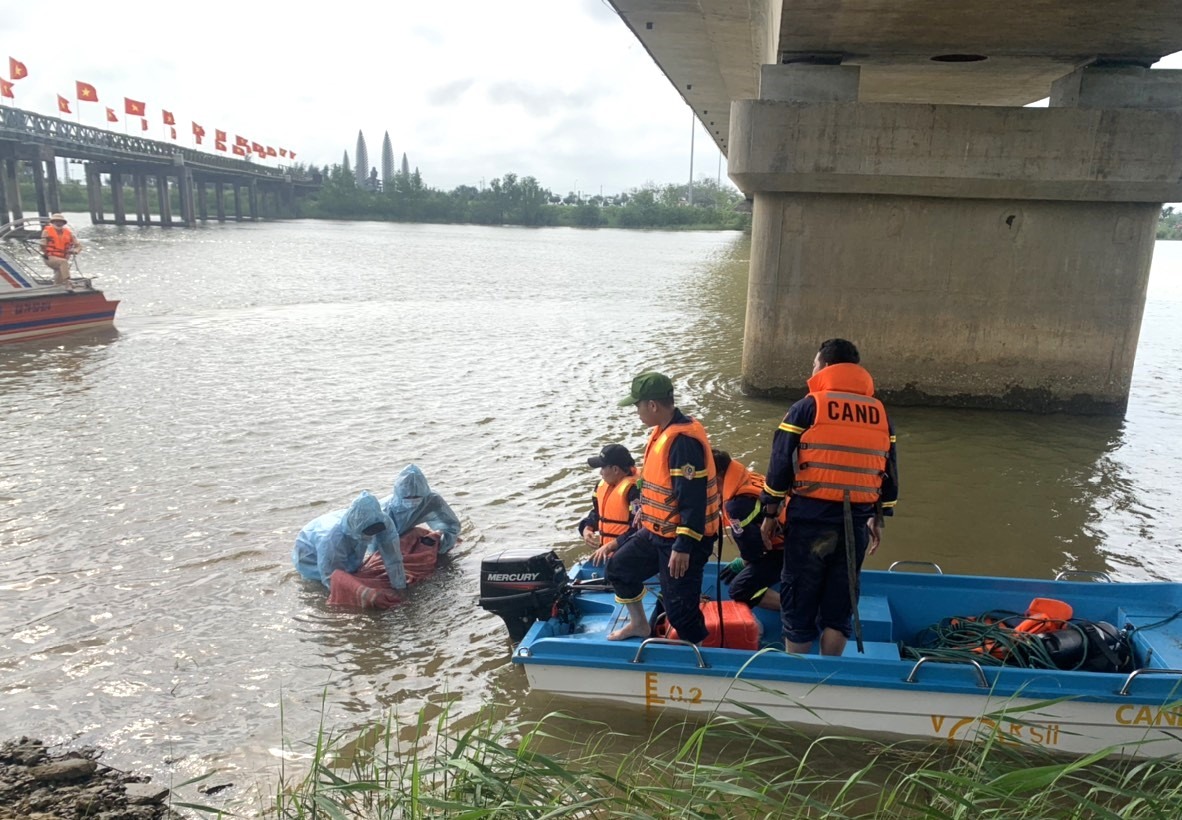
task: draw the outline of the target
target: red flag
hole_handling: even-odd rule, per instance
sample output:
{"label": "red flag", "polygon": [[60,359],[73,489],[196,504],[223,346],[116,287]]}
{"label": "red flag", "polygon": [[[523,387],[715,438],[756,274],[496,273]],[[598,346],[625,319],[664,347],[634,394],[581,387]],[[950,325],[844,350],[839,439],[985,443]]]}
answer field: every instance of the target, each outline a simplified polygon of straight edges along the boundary
{"label": "red flag", "polygon": [[141,131],[147,131],[149,127],[147,119],[142,117],[141,122]]}
{"label": "red flag", "polygon": [[238,156],[246,156],[247,154],[246,150],[241,146],[236,143],[233,147],[233,153]]}
{"label": "red flag", "polygon": [[250,150],[264,157],[266,154],[265,148],[260,144],[256,142],[251,142],[250,146]]}
{"label": "red flag", "polygon": [[228,142],[227,132],[223,131],[215,128],[215,140],[221,142]]}
{"label": "red flag", "polygon": [[271,157],[277,156],[276,150],[271,146],[266,146],[266,156]]}
{"label": "red flag", "polygon": [[108,122],[118,122],[118,120],[115,112],[112,108],[108,107],[106,109],[106,117]]}
{"label": "red flag", "polygon": [[97,92],[94,86],[88,83],[76,81],[76,96],[78,100],[85,101],[98,102]]}
{"label": "red flag", "polygon": [[279,156],[282,157],[286,158],[287,156],[287,150],[284,148],[280,148],[279,151]]}
{"label": "red flag", "polygon": [[57,97],[57,102],[60,113],[72,113],[69,106],[69,101],[64,97],[59,94]]}
{"label": "red flag", "polygon": [[9,68],[10,78],[13,80],[18,80],[27,76],[27,68],[23,63],[11,57],[9,59]]}
{"label": "red flag", "polygon": [[171,139],[175,140],[177,137],[177,133],[175,127],[171,127],[170,130],[171,135]]}
{"label": "red flag", "polygon": [[175,119],[174,115],[170,112],[166,110],[162,110],[163,120],[164,125],[175,125]]}
{"label": "red flag", "polygon": [[203,137],[199,135],[195,135],[194,137],[196,145],[201,145],[202,143]]}
{"label": "red flag", "polygon": [[215,146],[216,150],[224,152],[228,149],[225,141],[221,140],[215,140]]}
{"label": "red flag", "polygon": [[0,79],[0,96],[10,98],[14,98],[13,87],[14,89],[13,83]]}
{"label": "red flag", "polygon": [[244,148],[249,148],[249,143],[247,139],[241,136],[236,135],[235,140],[235,145]]}
{"label": "red flag", "polygon": [[130,115],[143,116],[146,112],[146,105],[145,103],[130,99],[125,97],[125,113]]}
{"label": "red flag", "polygon": [[296,157],[296,153],[293,151],[289,151],[289,157],[290,159],[294,159]]}
{"label": "red flag", "polygon": [[193,135],[197,137],[201,137],[205,136],[205,132],[204,128],[195,122],[192,122],[192,131]]}

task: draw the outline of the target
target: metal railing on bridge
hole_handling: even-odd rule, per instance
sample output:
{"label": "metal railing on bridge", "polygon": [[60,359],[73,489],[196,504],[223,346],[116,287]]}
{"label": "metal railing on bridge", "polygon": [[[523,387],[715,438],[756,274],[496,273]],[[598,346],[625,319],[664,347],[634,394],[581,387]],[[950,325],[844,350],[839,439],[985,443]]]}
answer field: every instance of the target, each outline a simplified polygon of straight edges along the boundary
{"label": "metal railing on bridge", "polygon": [[308,177],[289,168],[271,168],[247,161],[223,157],[165,142],[115,132],[9,107],[0,107],[0,140],[13,140],[47,145],[59,156],[91,161],[118,160],[168,164],[176,164],[175,157],[180,156],[185,165],[196,170],[225,171],[256,178],[298,182],[308,181]]}

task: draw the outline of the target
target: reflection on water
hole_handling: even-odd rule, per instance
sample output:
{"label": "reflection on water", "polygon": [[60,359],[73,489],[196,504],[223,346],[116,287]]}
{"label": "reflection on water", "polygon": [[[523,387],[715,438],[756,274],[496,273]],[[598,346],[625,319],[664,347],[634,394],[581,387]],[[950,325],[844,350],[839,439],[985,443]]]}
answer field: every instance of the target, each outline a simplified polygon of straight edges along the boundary
{"label": "reflection on water", "polygon": [[[0,410],[5,421],[0,459],[0,692],[0,723],[11,733],[70,739],[112,747],[111,764],[159,772],[168,757],[182,776],[220,766],[265,773],[279,765],[274,750],[297,746],[321,724],[349,728],[392,709],[409,722],[420,708],[471,715],[493,700],[529,717],[550,703],[526,693],[524,676],[508,664],[503,624],[475,606],[481,554],[506,547],[556,546],[568,562],[582,553],[573,525],[585,512],[596,477],[584,460],[609,440],[640,450],[646,434],[630,409],[615,407],[635,372],[655,367],[676,377],[681,407],[703,419],[716,443],[762,471],[784,403],[742,396],[739,375],[748,247],[739,234],[500,229],[454,226],[290,223],[216,226],[188,231],[103,227],[83,229],[89,272],[121,303],[117,333],[0,348]],[[1106,571],[1123,580],[1180,576],[1171,476],[1182,473],[1182,426],[1177,399],[1182,330],[1173,319],[1182,303],[1182,248],[1158,246],[1129,411],[1123,420],[899,408],[892,413],[899,436],[902,500],[873,567],[900,559],[936,561],[948,572],[1049,576],[1066,567]],[[368,488],[382,496],[407,462],[416,462],[464,519],[463,544],[402,608],[380,615],[333,609],[290,568],[289,549],[301,525]],[[648,734],[635,715],[620,713],[621,728]]]}

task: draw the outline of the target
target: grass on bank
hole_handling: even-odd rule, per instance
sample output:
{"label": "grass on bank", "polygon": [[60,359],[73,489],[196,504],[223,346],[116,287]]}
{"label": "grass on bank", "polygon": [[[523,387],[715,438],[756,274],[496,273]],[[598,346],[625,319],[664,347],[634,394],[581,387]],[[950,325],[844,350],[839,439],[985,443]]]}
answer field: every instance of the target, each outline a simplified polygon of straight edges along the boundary
{"label": "grass on bank", "polygon": [[655,731],[643,741],[602,724],[555,712],[534,723],[502,723],[490,711],[476,719],[458,719],[445,712],[432,722],[420,714],[409,743],[399,743],[407,728],[390,719],[351,738],[320,732],[307,770],[295,779],[281,778],[263,815],[286,820],[385,820],[423,818],[962,818],[1175,818],[1182,815],[1182,760],[1119,760],[1104,752],[1069,760],[991,737],[979,743],[949,746],[909,741],[890,743],[846,736],[806,737],[761,719],[716,717],[703,724],[684,722]]}

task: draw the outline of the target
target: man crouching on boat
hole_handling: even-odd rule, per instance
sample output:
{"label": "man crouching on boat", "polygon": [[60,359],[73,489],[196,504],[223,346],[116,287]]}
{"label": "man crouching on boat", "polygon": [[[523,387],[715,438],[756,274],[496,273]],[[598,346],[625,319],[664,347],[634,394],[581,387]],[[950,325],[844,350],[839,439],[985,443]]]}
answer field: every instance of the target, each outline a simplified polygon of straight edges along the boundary
{"label": "man crouching on boat", "polygon": [[50,218],[50,223],[43,229],[40,240],[41,253],[46,265],[54,270],[54,284],[65,287],[68,291],[72,289],[70,268],[72,256],[79,252],[79,246],[71,230],[66,226],[67,221],[61,213],[53,213]]}
{"label": "man crouching on boat", "polygon": [[711,555],[718,530],[720,500],[711,448],[704,426],[675,407],[672,381],[662,373],[644,372],[633,380],[630,395],[618,403],[622,406],[635,405],[640,421],[653,427],[645,452],[641,471],[640,529],[621,543],[607,562],[605,574],[616,595],[616,601],[626,606],[629,618],[627,625],[609,634],[607,639],[647,638],[652,631],[642,604],[645,591],[643,582],[654,574],[659,574],[662,599],[670,624],[683,640],[699,644],[708,634],[699,604],[704,566]]}

